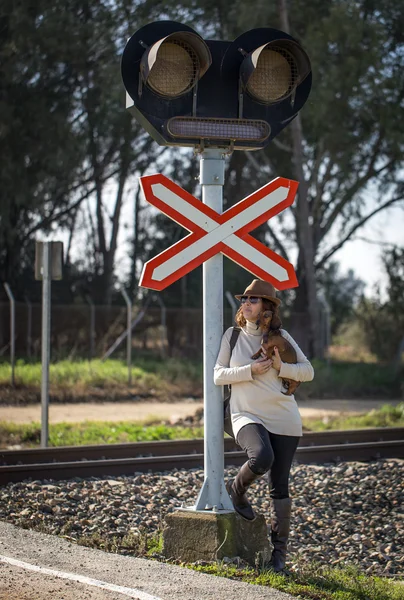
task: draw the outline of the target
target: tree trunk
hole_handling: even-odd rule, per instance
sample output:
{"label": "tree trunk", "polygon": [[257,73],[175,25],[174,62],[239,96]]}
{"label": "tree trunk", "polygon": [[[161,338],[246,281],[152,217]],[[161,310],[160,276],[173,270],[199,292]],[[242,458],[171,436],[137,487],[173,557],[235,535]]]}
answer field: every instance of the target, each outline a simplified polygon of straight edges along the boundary
{"label": "tree trunk", "polygon": [[308,321],[309,349],[309,353],[318,358],[323,358],[323,350],[320,337],[319,314],[319,309],[317,297],[312,230],[309,221],[308,186],[303,174],[302,137],[302,130],[299,114],[291,124],[293,141],[293,153],[295,170],[299,184],[298,198],[296,208],[296,224],[297,238],[299,249],[299,258],[301,261],[301,272],[302,276],[301,281],[301,290],[296,290],[296,300],[295,304],[296,308],[303,308],[300,296],[304,297],[307,309]]}
{"label": "tree trunk", "polygon": [[[312,229],[310,222],[308,191],[308,184],[304,176],[303,163],[304,159],[303,152],[303,134],[301,121],[299,113],[289,126],[291,130],[293,151],[293,164],[296,177],[299,182],[298,198],[296,205],[296,222],[297,240],[299,248],[299,257],[298,262],[300,267],[299,271],[301,275],[300,286],[296,292],[296,301],[294,307],[298,313],[295,320],[300,322],[299,330],[302,326],[302,319],[307,322],[307,331],[299,334],[299,343],[303,343],[300,335],[308,335],[308,341],[306,350],[310,355],[320,358],[324,355],[320,337],[319,316],[319,311],[317,297],[314,261],[314,251]],[[288,33],[290,32],[286,0],[278,0],[281,29]],[[307,315],[307,321],[301,311],[305,304]]]}

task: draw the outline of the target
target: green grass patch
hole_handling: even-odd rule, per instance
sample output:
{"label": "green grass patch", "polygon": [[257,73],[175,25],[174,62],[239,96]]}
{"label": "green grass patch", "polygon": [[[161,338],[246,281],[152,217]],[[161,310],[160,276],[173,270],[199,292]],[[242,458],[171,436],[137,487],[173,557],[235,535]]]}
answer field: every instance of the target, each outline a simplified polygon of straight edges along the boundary
{"label": "green grass patch", "polygon": [[154,555],[161,555],[163,551],[163,535],[161,531],[157,533],[152,535],[147,536],[145,543],[146,551],[146,556],[151,557]]}
{"label": "green grass patch", "polygon": [[[297,393],[303,397],[320,398],[396,398],[401,396],[403,374],[395,372],[391,366],[374,363],[338,361],[333,360],[329,366],[323,361],[314,360],[315,377],[312,382],[302,384]],[[151,394],[156,395],[173,392],[179,396],[193,395],[197,396],[202,395],[203,361],[155,356],[145,353],[137,353],[133,364],[131,393]],[[109,359],[104,362],[100,360],[64,360],[50,364],[50,375],[51,395],[56,395],[62,398],[71,398],[87,394],[92,390],[128,390],[128,370],[124,360]],[[41,366],[40,362],[32,363],[19,359],[16,364],[15,374],[16,384],[21,397],[21,388],[40,389],[41,375]],[[9,386],[11,378],[11,368],[8,362],[2,361],[0,365],[0,386]],[[170,386],[176,386],[171,391]]]}
{"label": "green grass patch", "polygon": [[[191,439],[203,437],[203,427],[186,427],[179,425],[172,426],[160,423],[156,417],[143,422],[121,421],[122,422],[85,421],[77,423],[58,423],[49,425],[49,445],[55,447],[123,443],[160,440]],[[386,404],[377,410],[373,410],[366,414],[346,417],[326,417],[320,420],[303,419],[304,429],[312,431],[339,430],[382,427],[404,427],[404,402],[394,406]],[[34,447],[39,445],[41,433],[40,423],[22,424],[16,424],[8,422],[0,422],[0,447],[19,445],[26,447]]]}
{"label": "green grass patch", "polygon": [[[65,360],[50,364],[50,384],[56,386],[92,386],[99,387],[114,386],[118,384],[127,385],[128,379],[128,370],[125,361],[109,359],[103,362],[99,360],[88,361],[84,360],[71,361]],[[202,381],[202,361],[186,361],[173,358],[168,358],[140,356],[136,358],[135,362],[132,368],[132,382],[146,389],[151,389],[171,383],[176,383],[183,380]],[[20,386],[40,386],[42,369],[40,362],[33,363],[17,360],[15,370],[15,376],[16,384]],[[0,365],[0,385],[6,385],[10,383],[11,373],[11,367],[9,363],[3,361]]]}
{"label": "green grass patch", "polygon": [[320,419],[303,419],[303,424],[306,430],[315,431],[338,430],[384,427],[404,427],[404,401],[395,406],[389,404],[385,404],[379,409],[375,409],[365,414],[348,416],[327,416]]}
{"label": "green grass patch", "polygon": [[359,569],[353,566],[337,567],[335,568],[312,562],[314,563],[298,565],[297,570],[289,575],[278,574],[268,570],[261,570],[250,568],[240,568],[222,563],[203,565],[183,565],[192,569],[209,574],[239,580],[244,582],[273,588],[306,600],[402,600],[404,596],[404,587],[399,583],[389,580],[361,573]]}
{"label": "green grass patch", "polygon": [[[58,423],[49,425],[49,447],[124,443],[162,440],[189,439],[197,437],[203,437],[203,429],[177,426],[170,426],[161,424],[149,425],[133,422],[109,422],[86,421],[78,423]],[[16,424],[5,422],[0,422],[0,443],[2,447],[14,445],[22,445],[26,447],[39,446],[41,434],[41,427],[39,423],[25,424]]]}

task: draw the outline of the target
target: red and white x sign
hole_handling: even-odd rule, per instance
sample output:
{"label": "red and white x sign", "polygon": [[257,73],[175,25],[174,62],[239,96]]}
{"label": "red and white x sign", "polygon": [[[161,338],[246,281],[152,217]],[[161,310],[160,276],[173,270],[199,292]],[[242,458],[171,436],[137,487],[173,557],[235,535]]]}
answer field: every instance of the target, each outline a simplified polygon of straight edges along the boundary
{"label": "red and white x sign", "polygon": [[222,214],[219,214],[163,175],[157,174],[140,178],[141,184],[146,200],[166,215],[191,232],[190,234],[152,259],[145,263],[139,285],[159,292],[216,254],[220,252],[259,278],[273,284],[278,291],[299,286],[292,264],[250,236],[249,232],[293,204],[299,182],[283,178],[277,178],[231,207]]}

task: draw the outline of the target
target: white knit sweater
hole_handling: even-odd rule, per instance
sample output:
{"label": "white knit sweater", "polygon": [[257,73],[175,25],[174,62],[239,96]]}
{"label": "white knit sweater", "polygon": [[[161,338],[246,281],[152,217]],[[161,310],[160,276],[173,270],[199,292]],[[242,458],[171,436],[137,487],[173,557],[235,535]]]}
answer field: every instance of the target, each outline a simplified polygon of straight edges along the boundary
{"label": "white knit sweater", "polygon": [[242,328],[230,359],[230,340],[233,328],[229,328],[223,336],[219,353],[214,370],[214,381],[216,385],[231,384],[231,409],[233,430],[236,437],[240,429],[245,425],[251,423],[261,424],[269,431],[275,434],[290,436],[302,436],[302,424],[300,414],[294,396],[283,395],[281,377],[289,378],[302,382],[312,381],[314,374],[312,365],[294,340],[285,330],[281,330],[282,336],[289,341],[296,350],[297,358],[297,364],[283,363],[279,373],[273,368],[261,375],[252,375],[251,368],[252,360],[251,356],[259,350],[262,333],[257,329],[256,325],[247,321],[246,327]]}

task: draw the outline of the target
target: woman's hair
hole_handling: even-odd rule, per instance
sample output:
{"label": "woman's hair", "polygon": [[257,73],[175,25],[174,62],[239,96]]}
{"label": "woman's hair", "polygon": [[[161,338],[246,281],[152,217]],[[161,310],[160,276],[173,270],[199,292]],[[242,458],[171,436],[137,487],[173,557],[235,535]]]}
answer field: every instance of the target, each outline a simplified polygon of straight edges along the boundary
{"label": "woman's hair", "polygon": [[[279,307],[274,303],[266,298],[262,298],[262,310],[257,320],[257,328],[259,327],[260,321],[260,317],[263,312],[269,310],[273,313],[271,322],[270,326],[270,330],[275,331],[282,327],[282,323],[280,315]],[[243,327],[246,325],[246,320],[242,312],[241,304],[235,316],[235,321],[238,327]]]}

